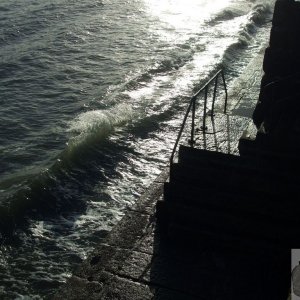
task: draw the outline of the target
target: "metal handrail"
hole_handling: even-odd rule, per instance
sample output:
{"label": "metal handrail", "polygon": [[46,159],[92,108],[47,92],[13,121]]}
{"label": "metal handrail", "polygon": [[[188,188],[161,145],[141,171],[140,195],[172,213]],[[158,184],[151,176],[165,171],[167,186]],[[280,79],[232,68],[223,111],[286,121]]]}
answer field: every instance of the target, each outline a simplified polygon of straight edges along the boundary
{"label": "metal handrail", "polygon": [[217,89],[218,83],[218,78],[221,73],[225,95],[225,100],[224,113],[226,113],[228,96],[224,73],[223,69],[221,69],[212,76],[210,80],[204,84],[200,90],[194,94],[191,98],[186,112],[175,143],[173,149],[170,159],[170,164],[172,165],[176,151],[188,118],[189,114],[192,108],[192,117],[191,134],[191,138],[189,141],[192,147],[194,146],[195,124],[196,106],[196,102],[199,95],[204,91],[204,102],[203,117],[203,121],[201,129],[205,131],[207,129],[206,124],[206,119],[208,92],[209,85],[214,81],[214,86],[213,99],[211,109],[212,116],[213,115]]}

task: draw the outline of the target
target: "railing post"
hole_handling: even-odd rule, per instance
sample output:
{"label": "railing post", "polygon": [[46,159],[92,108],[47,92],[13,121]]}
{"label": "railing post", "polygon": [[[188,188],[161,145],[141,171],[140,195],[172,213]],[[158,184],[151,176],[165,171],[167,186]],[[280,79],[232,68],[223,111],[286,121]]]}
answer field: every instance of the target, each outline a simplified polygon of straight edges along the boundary
{"label": "railing post", "polygon": [[186,123],[187,118],[188,116],[193,103],[193,97],[190,102],[187,110],[184,117],[182,124],[180,128],[179,133],[175,142],[172,153],[170,159],[170,165],[172,165],[174,158],[177,147]]}
{"label": "railing post", "polygon": [[191,134],[191,140],[190,138],[189,142],[192,148],[194,147],[195,140],[194,139],[195,123],[195,115],[196,105],[196,101],[197,97],[194,96],[192,99],[192,117]]}
{"label": "railing post", "polygon": [[225,103],[224,112],[226,115],[227,109],[227,105],[228,95],[227,88],[225,80],[225,78],[223,70],[222,69],[221,75],[222,73],[222,77],[225,93]]}
{"label": "railing post", "polygon": [[215,80],[213,96],[212,109],[212,114],[214,111],[214,107],[217,93],[217,89],[219,74],[221,73],[224,88],[225,92],[225,104],[224,113],[226,113],[227,107],[227,100],[228,96],[224,73],[223,70],[219,70],[197,93],[193,95],[190,101],[188,108],[186,112],[181,126],[173,148],[170,159],[170,165],[172,165],[177,148],[183,132],[191,109],[192,109],[192,115],[191,134],[191,138],[189,142],[193,148],[194,147],[195,141],[195,128],[196,106],[196,101],[198,96],[204,91],[205,93],[204,97],[205,97],[204,101],[203,114],[203,122],[201,128],[204,134],[207,129],[206,124],[207,105],[208,93],[208,88],[213,81]]}
{"label": "railing post", "polygon": [[214,87],[213,98],[211,112],[211,116],[214,116],[214,108],[216,95],[218,80],[219,74],[219,72],[215,78],[215,83]]}
{"label": "railing post", "polygon": [[205,88],[205,97],[204,101],[203,116],[203,123],[201,128],[204,132],[207,129],[206,124],[206,116],[207,106],[208,90],[208,85],[206,85]]}

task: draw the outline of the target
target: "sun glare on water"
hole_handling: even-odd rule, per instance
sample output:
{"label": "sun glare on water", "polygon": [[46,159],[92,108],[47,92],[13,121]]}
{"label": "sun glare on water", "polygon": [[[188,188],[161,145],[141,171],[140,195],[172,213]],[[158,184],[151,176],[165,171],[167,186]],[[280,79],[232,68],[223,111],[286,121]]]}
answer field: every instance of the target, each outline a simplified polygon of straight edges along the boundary
{"label": "sun glare on water", "polygon": [[227,6],[232,0],[150,0],[145,0],[146,5],[149,9],[149,12],[153,15],[157,17],[163,22],[165,22],[172,26],[176,29],[191,27],[195,26],[195,23],[198,23],[208,18],[214,13],[219,11],[223,8]]}

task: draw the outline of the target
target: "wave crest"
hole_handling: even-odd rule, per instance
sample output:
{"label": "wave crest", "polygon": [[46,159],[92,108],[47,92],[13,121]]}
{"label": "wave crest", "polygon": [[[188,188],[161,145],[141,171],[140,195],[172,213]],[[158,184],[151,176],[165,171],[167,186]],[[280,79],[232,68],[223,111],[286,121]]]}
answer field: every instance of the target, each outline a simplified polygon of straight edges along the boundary
{"label": "wave crest", "polygon": [[272,9],[270,3],[261,3],[254,5],[254,6],[250,13],[249,20],[253,22],[254,24],[259,25],[260,25],[266,22],[266,16],[272,12]]}
{"label": "wave crest", "polygon": [[133,119],[133,111],[131,106],[126,104],[120,104],[108,110],[95,110],[86,112],[80,115],[72,122],[68,131],[74,135],[69,141],[68,145],[71,149],[77,146],[82,144],[95,142],[106,138],[109,134],[113,132],[115,128],[123,125]]}

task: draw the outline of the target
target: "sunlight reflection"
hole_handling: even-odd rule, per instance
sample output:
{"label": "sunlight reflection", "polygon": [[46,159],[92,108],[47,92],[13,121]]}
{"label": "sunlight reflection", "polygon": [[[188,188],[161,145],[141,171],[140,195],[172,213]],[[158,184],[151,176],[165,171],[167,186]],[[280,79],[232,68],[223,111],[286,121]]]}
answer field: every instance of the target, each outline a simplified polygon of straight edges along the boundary
{"label": "sunlight reflection", "polygon": [[150,0],[144,0],[149,9],[149,11],[152,15],[157,17],[163,22],[165,22],[172,26],[176,29],[184,28],[189,29],[195,25],[200,23],[211,16],[212,13],[216,13],[229,4],[232,0]]}

